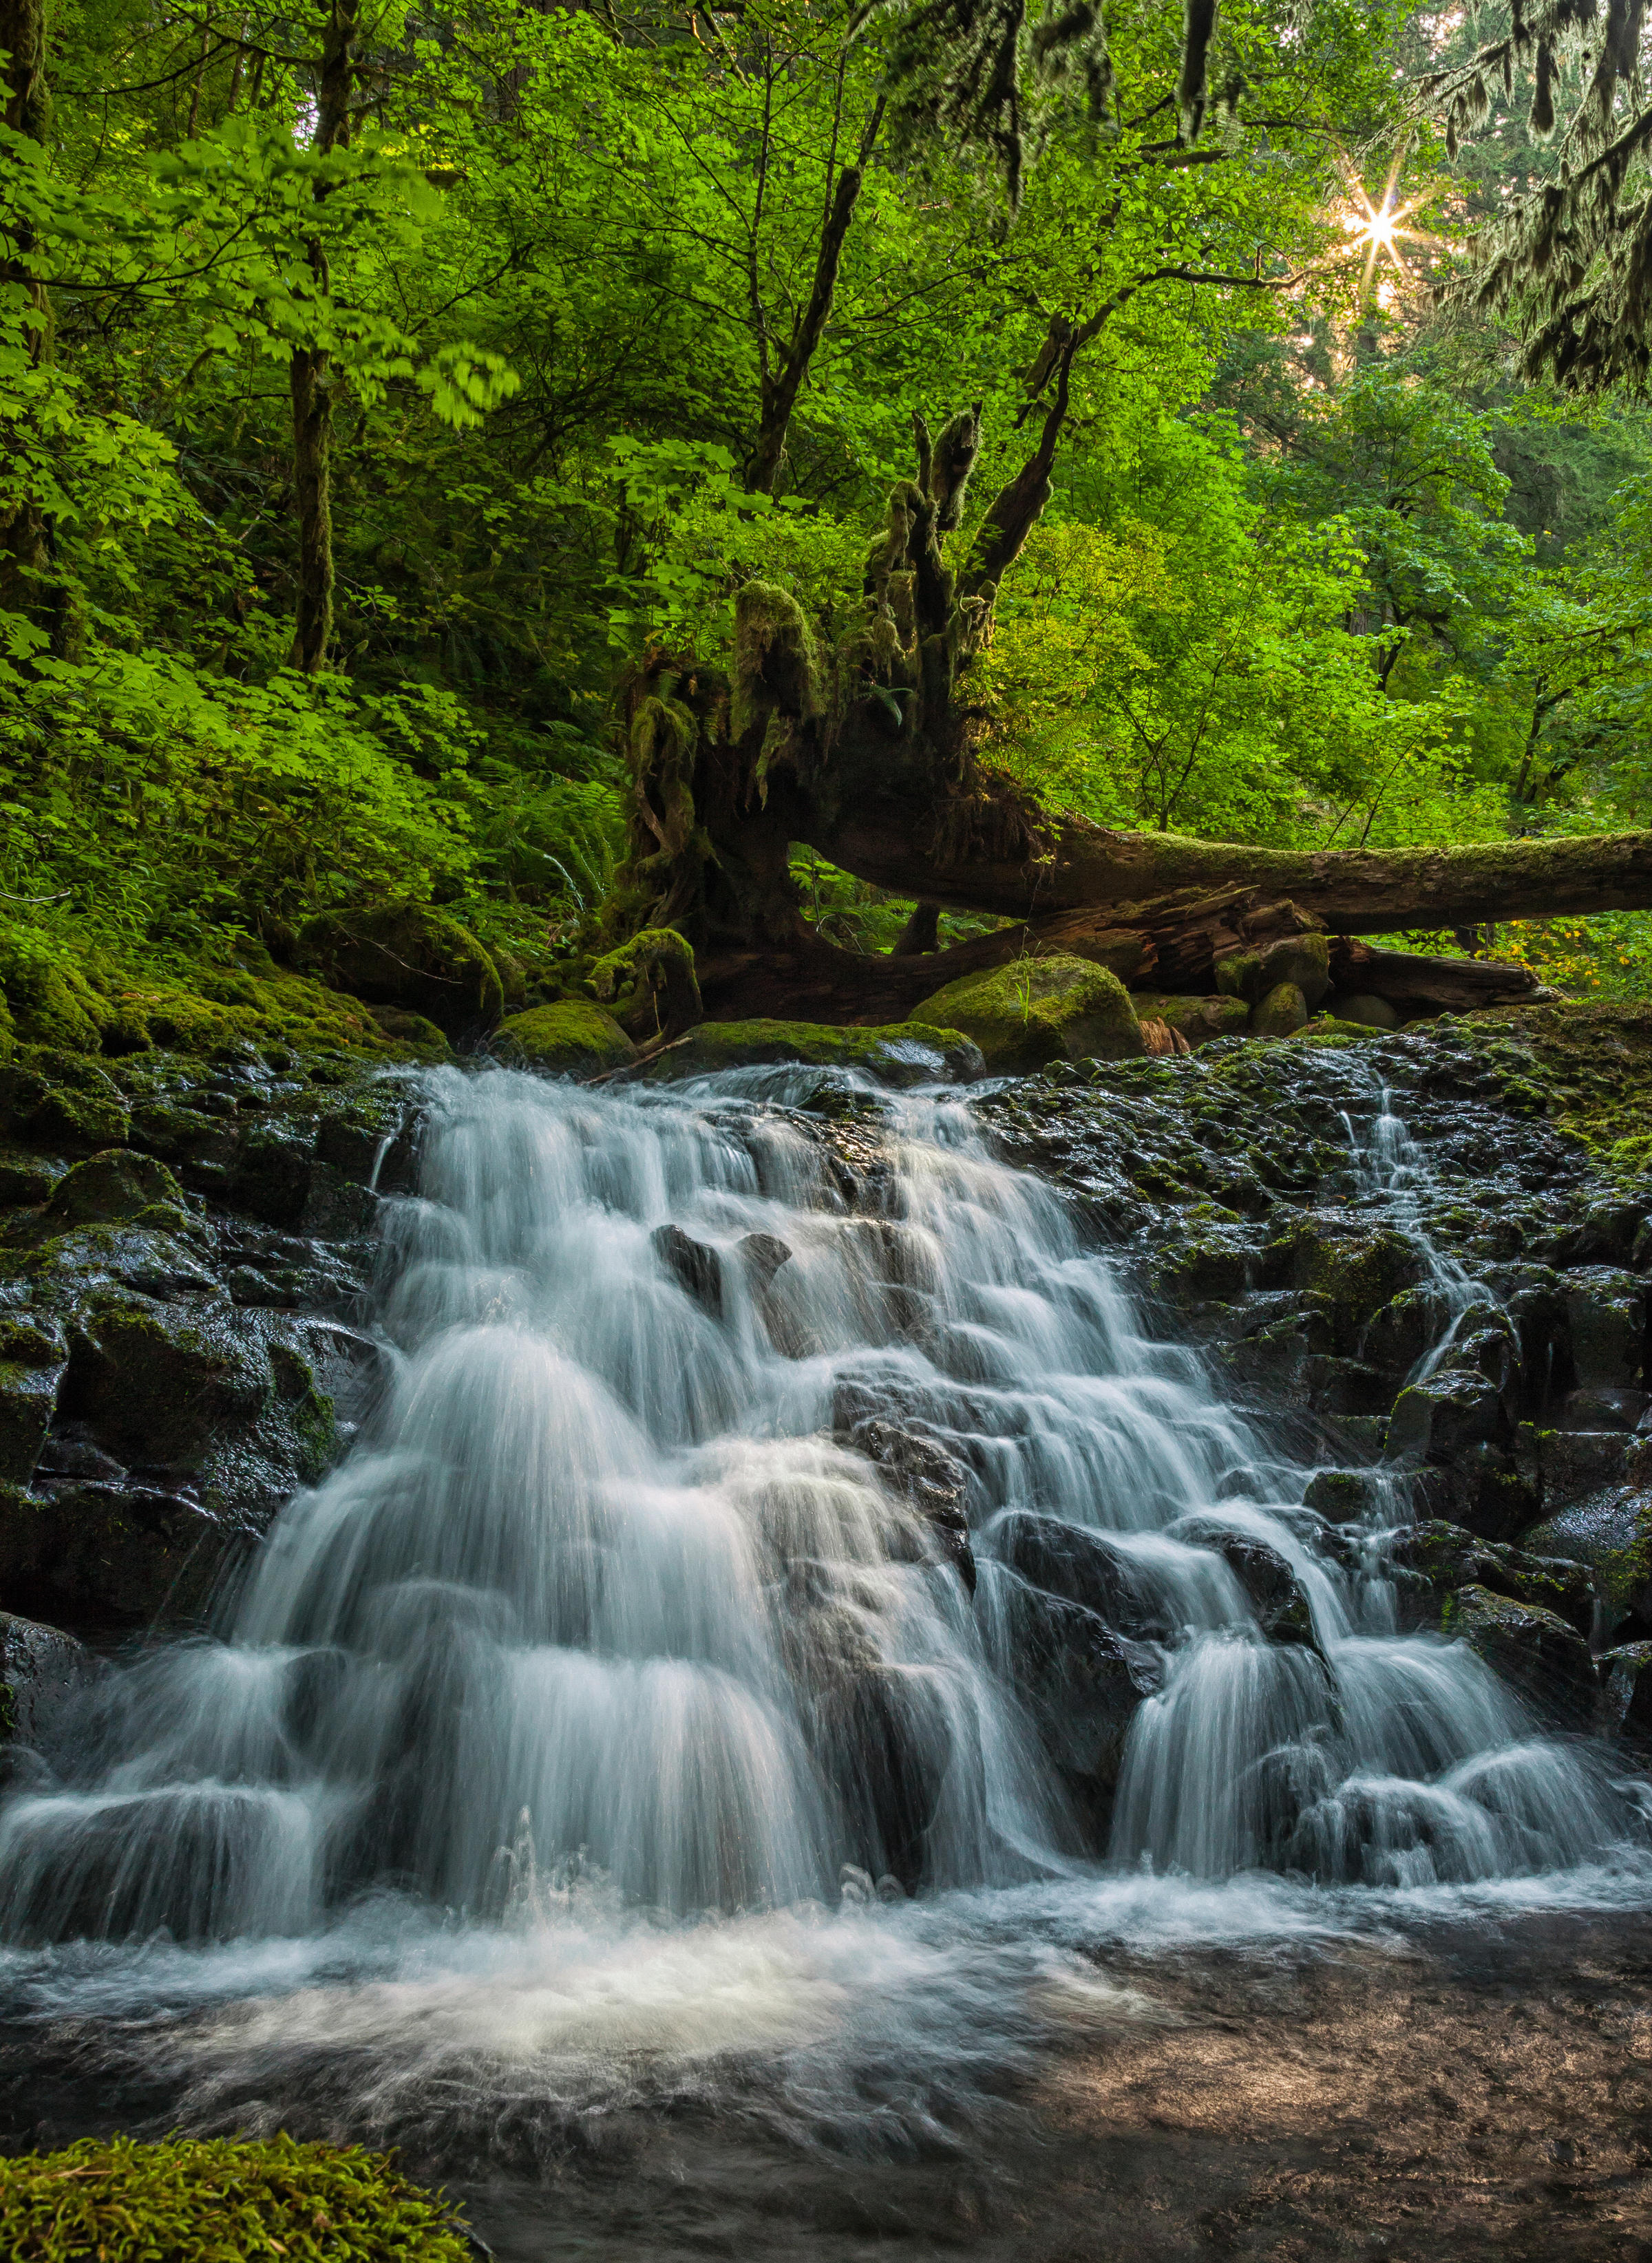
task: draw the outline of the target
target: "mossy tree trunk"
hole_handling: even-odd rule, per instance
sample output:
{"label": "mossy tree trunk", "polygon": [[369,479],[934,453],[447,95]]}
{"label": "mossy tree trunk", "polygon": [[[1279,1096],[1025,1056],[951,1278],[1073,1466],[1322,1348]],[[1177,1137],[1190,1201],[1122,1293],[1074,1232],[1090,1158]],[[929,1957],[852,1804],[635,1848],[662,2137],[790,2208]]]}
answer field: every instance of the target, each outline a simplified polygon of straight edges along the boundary
{"label": "mossy tree trunk", "polygon": [[[294,488],[299,546],[293,634],[288,665],[312,675],[324,667],[333,636],[334,570],[331,510],[331,437],[337,374],[330,354],[319,345],[294,349],[290,364]],[[321,154],[346,146],[350,138],[351,103],[359,0],[330,0],[317,87],[318,108],[315,147]],[[316,297],[325,300],[330,288],[328,263],[322,242],[313,238],[308,252]],[[324,181],[315,188],[318,202],[329,192]]]}

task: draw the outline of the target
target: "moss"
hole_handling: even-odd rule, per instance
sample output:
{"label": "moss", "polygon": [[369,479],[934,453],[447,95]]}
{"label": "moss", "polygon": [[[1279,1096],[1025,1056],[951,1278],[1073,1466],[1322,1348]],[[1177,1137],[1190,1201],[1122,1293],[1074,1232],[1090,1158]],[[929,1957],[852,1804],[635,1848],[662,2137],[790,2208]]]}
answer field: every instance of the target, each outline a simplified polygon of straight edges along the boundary
{"label": "moss", "polygon": [[542,1073],[577,1076],[591,1074],[630,1062],[636,1058],[636,1048],[612,1016],[590,1000],[570,999],[529,1010],[504,1021],[496,1035],[502,1055]]}
{"label": "moss", "polygon": [[815,716],[822,705],[814,637],[801,607],[791,594],[773,584],[753,581],[742,587],[735,600],[735,662],[729,727],[735,739],[776,718],[799,719]]}
{"label": "moss", "polygon": [[1308,1007],[1303,991],[1295,981],[1283,980],[1272,986],[1251,1011],[1250,1027],[1256,1036],[1289,1037],[1302,1030],[1308,1019]]}
{"label": "moss", "polygon": [[297,936],[298,961],[321,973],[330,983],[373,1004],[400,1007],[422,1015],[452,1035],[496,1023],[504,1009],[503,987],[492,959],[475,936],[450,915],[424,903],[399,902],[323,915],[307,922]]}
{"label": "moss", "polygon": [[627,981],[634,979],[641,994],[653,994],[656,999],[656,1013],[663,1027],[677,1035],[704,1017],[692,946],[673,929],[648,927],[595,963],[591,971],[591,983],[599,1001],[611,1001]]}
{"label": "moss", "polygon": [[736,1022],[706,1022],[650,1062],[646,1074],[656,1079],[706,1074],[735,1067],[792,1064],[859,1070],[891,1084],[906,1085],[979,1074],[982,1055],[968,1038],[957,1030],[909,1022],[878,1027],[834,1026],[757,1018]]}
{"label": "moss", "polygon": [[172,1173],[162,1162],[125,1148],[105,1149],[74,1165],[57,1185],[47,1207],[47,1217],[55,1230],[93,1222],[134,1219],[153,1204],[186,1214],[183,1192]]}
{"label": "moss", "polygon": [[1145,1045],[1134,1007],[1118,976],[1088,961],[1062,953],[1020,959],[948,985],[912,1010],[911,1022],[961,1030],[980,1045],[989,1072],[1001,1074],[1032,1069],[1060,1058],[1114,1060],[1143,1056]]}
{"label": "moss", "polygon": [[1381,1027],[1344,1020],[1329,1011],[1315,1016],[1293,1033],[1293,1041],[1337,1046],[1368,1042],[1388,1033]]}
{"label": "moss", "polygon": [[169,2139],[154,2144],[119,2136],[83,2141],[60,2152],[0,2159],[0,2249],[11,2263],[253,2263],[259,2258],[285,2258],[287,2263],[467,2263],[469,2242],[440,2197],[404,2180],[390,2155],[296,2142],[283,2135],[269,2141]]}

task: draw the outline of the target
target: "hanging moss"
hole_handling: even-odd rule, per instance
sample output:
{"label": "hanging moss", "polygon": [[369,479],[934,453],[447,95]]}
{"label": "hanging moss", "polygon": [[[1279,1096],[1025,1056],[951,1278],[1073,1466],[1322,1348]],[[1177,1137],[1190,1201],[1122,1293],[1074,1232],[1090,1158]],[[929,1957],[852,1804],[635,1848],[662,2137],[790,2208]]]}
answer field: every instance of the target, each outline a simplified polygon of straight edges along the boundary
{"label": "hanging moss", "polygon": [[789,593],[772,584],[753,582],[743,585],[735,599],[735,674],[730,717],[731,734],[737,740],[773,715],[792,720],[807,720],[821,712],[822,701],[818,658],[814,638],[800,604]]}
{"label": "hanging moss", "polygon": [[403,2179],[390,2155],[316,2144],[301,2144],[284,2135],[269,2141],[86,2139],[60,2152],[0,2160],[0,2250],[11,2263],[243,2263],[284,2257],[287,2263],[467,2263],[470,2243],[439,2196]]}
{"label": "hanging moss", "polygon": [[598,998],[605,1002],[612,1001],[629,980],[634,979],[641,993],[654,994],[660,1001],[656,1011],[662,1030],[672,1035],[680,1034],[704,1018],[692,947],[680,934],[668,928],[648,927],[592,965],[591,980]]}

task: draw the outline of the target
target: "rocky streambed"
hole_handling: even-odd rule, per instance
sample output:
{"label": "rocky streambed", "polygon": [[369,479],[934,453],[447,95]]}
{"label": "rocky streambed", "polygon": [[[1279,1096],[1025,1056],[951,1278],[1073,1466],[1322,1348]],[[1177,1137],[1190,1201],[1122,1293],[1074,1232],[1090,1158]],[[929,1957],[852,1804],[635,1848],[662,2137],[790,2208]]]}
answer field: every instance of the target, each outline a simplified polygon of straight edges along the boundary
{"label": "rocky streambed", "polygon": [[[1652,1178],[1641,1108],[1652,1086],[1652,1014],[1552,1005],[1357,1041],[1219,1042],[1185,1058],[1069,1063],[982,1089],[975,1105],[1007,1157],[1050,1180],[1168,1334],[1198,1347],[1232,1401],[1255,1410],[1283,1456],[1315,1465],[1302,1527],[1333,1561],[1392,1582],[1395,1624],[1463,1635],[1554,1728],[1642,1753],[1652,1740],[1652,1382],[1647,1357]],[[231,1043],[205,1061],[159,1052],[118,1061],[34,1051],[0,1066],[0,1635],[12,1772],[26,1772],[62,1697],[105,1655],[156,1633],[204,1626],[225,1601],[282,1500],[322,1473],[372,1408],[385,1355],[371,1320],[396,1243],[381,1233],[380,1202],[413,1186],[422,1100],[419,1068]],[[1105,1833],[1124,1729],[1151,1681],[1141,1645],[1165,1634],[1109,1552],[1029,1514],[996,1544],[1046,1603],[1023,1643],[1018,1678],[1097,1834]],[[798,1071],[776,1110],[829,1151],[847,1206],[875,1220],[883,1209],[882,1110],[873,1090],[830,1068]],[[943,1447],[850,1388],[837,1413],[844,1442],[883,1465],[974,1578],[963,1516],[969,1475]],[[1227,1541],[1227,1554],[1274,1640],[1312,1640],[1298,1580],[1268,1548]],[[662,1256],[703,1298],[693,1245],[679,1234]],[[891,1293],[902,1289],[900,1234],[883,1232]]]}

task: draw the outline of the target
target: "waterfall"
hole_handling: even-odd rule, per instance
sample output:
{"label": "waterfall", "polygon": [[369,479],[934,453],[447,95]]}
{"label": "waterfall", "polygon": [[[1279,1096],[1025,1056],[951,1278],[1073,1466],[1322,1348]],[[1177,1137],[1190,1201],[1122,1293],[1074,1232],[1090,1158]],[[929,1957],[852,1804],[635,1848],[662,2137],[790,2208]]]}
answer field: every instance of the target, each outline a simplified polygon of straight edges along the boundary
{"label": "waterfall", "polygon": [[[1333,1885],[1395,1888],[1528,1876],[1605,1859],[1632,1828],[1604,1764],[1576,1744],[1549,1740],[1466,1644],[1394,1632],[1391,1589],[1328,1552],[1298,1471],[1219,1397],[1192,1351],[1155,1341],[1051,1188],[999,1162],[957,1097],[862,1097],[880,1120],[856,1168],[786,1098],[788,1072],[745,1073],[692,1088],[585,1092],[510,1073],[432,1072],[417,1196],[384,1202],[384,1400],[340,1468],[282,1513],[221,1633],[149,1650],[102,1683],[57,1778],[18,1791],[0,1813],[0,1929],[11,1942],[297,1940],[376,1894],[495,1928],[584,1885],[650,1922],[1098,1876],[1080,1813],[1021,1691],[1016,1648],[1049,1601],[1036,1562],[1082,1550],[1133,1600],[1119,1652],[1145,1688],[1119,1757],[1107,1857],[1117,1871],[1218,1881],[1261,1868]],[[879,1421],[965,1471],[974,1562],[875,1443]],[[1266,1639],[1244,1565],[1267,1565],[1303,1605],[1290,1640]]]}

